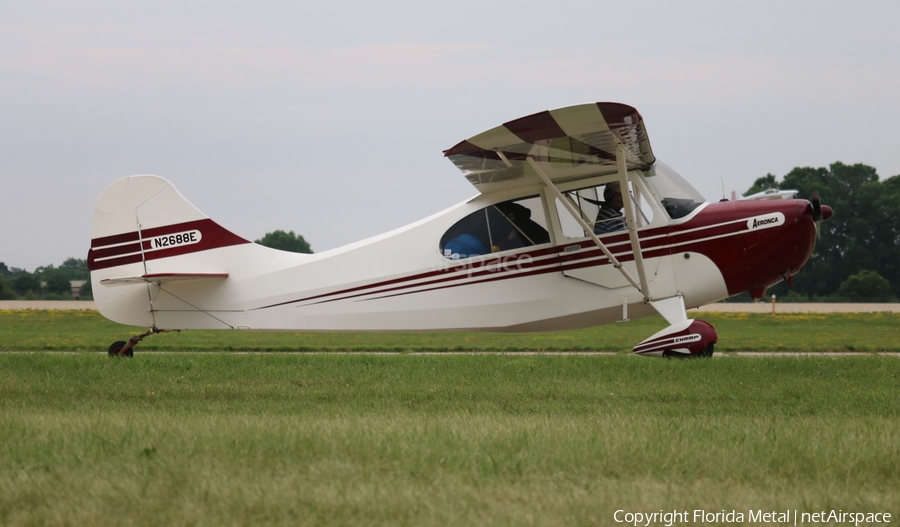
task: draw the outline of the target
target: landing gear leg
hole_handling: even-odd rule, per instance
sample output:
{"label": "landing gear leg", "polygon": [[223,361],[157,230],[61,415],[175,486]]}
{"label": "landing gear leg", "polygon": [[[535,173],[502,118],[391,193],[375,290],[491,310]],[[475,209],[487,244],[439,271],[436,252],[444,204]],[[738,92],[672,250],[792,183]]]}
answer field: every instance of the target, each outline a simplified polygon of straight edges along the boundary
{"label": "landing gear leg", "polygon": [[144,333],[132,337],[127,341],[116,341],[108,348],[108,355],[112,357],[133,357],[134,352],[133,349],[136,344],[151,334],[174,331],[177,332],[181,330],[160,330],[154,326]]}

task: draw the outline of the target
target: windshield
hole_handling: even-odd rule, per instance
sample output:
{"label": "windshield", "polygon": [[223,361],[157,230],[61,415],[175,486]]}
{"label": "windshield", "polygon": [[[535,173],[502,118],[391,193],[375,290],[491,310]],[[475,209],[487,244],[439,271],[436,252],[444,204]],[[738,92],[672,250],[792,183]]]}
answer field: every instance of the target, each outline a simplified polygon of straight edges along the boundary
{"label": "windshield", "polygon": [[669,166],[657,160],[652,167],[645,172],[646,177],[645,181],[650,189],[658,198],[671,218],[676,219],[684,217],[706,201],[701,194]]}

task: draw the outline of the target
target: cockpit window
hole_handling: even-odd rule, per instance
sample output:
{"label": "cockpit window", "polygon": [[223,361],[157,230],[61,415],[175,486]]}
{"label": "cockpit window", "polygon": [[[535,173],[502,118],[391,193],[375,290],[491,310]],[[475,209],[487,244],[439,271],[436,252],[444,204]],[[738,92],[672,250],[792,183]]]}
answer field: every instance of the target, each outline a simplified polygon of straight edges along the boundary
{"label": "cockpit window", "polygon": [[454,260],[496,252],[511,250],[550,242],[544,210],[539,196],[511,200],[491,205],[468,215],[453,225],[440,239],[440,248],[442,255],[446,258]]}
{"label": "cockpit window", "polygon": [[701,194],[670,167],[658,160],[651,169],[645,172],[647,186],[659,199],[670,218],[675,219],[685,217],[706,201]]}
{"label": "cockpit window", "polygon": [[[599,236],[625,230],[626,226],[623,210],[624,204],[619,182],[611,182],[600,186],[593,186],[565,192],[566,198],[580,214],[582,219],[591,229],[593,233]],[[653,217],[653,208],[648,206],[646,193],[641,191],[639,186],[629,186],[628,191],[634,201],[636,214],[635,222],[638,229],[651,224]],[[558,198],[556,204],[562,231],[567,238],[577,239],[590,236],[572,216]]]}

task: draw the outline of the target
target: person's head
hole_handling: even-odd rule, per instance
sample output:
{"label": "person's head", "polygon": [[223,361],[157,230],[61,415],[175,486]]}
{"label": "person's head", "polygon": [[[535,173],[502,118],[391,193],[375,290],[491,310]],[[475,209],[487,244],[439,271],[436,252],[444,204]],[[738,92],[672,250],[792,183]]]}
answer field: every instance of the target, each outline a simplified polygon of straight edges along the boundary
{"label": "person's head", "polygon": [[618,208],[622,208],[623,204],[621,189],[618,182],[613,182],[606,185],[604,191],[604,200],[609,203]]}

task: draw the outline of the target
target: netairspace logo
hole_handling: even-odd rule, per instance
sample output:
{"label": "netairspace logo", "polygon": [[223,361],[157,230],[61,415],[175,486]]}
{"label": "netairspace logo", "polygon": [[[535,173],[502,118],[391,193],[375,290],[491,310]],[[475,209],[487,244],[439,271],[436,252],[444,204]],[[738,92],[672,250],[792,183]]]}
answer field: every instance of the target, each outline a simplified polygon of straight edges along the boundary
{"label": "netairspace logo", "polygon": [[615,523],[646,527],[660,525],[667,527],[678,525],[725,524],[733,523],[738,524],[746,523],[780,525],[806,525],[827,524],[838,525],[843,524],[856,526],[891,523],[892,514],[884,512],[860,512],[837,510],[810,512],[801,512],[795,509],[779,511],[749,510],[745,513],[734,510],[729,511],[721,510],[717,512],[702,510],[679,510],[651,512],[629,512],[621,509],[614,512]]}
{"label": "netairspace logo", "polygon": [[522,271],[530,267],[534,263],[534,258],[528,254],[522,255],[486,255],[480,258],[471,259],[458,264],[458,260],[466,260],[466,255],[448,255],[438,266],[431,268],[436,271],[457,274],[461,277],[468,277],[498,273]]}

